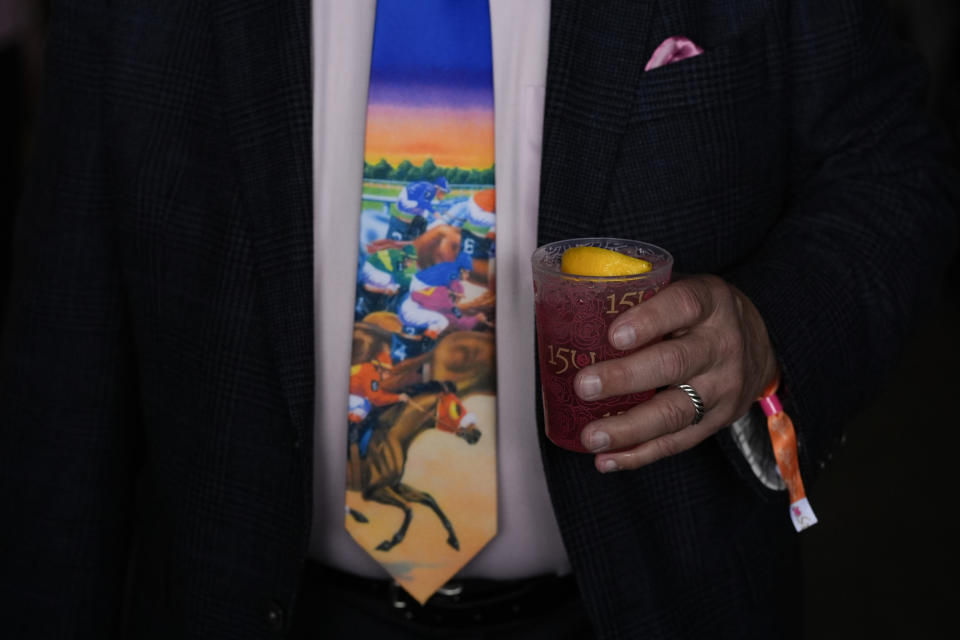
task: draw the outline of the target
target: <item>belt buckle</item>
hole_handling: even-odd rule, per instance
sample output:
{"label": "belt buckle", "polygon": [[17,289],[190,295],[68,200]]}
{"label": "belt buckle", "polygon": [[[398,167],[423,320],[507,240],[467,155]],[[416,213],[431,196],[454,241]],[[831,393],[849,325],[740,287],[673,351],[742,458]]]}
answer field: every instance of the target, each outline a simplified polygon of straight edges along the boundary
{"label": "belt buckle", "polygon": [[[399,613],[403,613],[404,618],[411,619],[414,617],[414,612],[410,606],[410,597],[403,589],[396,580],[391,580],[388,589],[388,598],[391,609]],[[436,594],[452,600],[456,602],[460,600],[459,596],[463,593],[464,587],[463,583],[456,581],[452,581],[445,584],[437,590]]]}
{"label": "belt buckle", "polygon": [[393,580],[389,583],[388,594],[389,601],[392,609],[399,611],[404,610],[408,608],[408,604],[402,597],[402,589],[397,581]]}
{"label": "belt buckle", "polygon": [[[397,581],[392,580],[389,585],[388,593],[391,607],[395,609],[406,609],[408,605],[404,598],[408,598],[402,588]],[[437,589],[436,594],[457,600],[464,590],[464,586],[462,582],[450,581]]]}
{"label": "belt buckle", "polygon": [[459,600],[458,596],[460,596],[464,590],[464,586],[462,582],[455,581],[451,581],[446,583],[437,590],[437,593],[441,595],[455,600]]}

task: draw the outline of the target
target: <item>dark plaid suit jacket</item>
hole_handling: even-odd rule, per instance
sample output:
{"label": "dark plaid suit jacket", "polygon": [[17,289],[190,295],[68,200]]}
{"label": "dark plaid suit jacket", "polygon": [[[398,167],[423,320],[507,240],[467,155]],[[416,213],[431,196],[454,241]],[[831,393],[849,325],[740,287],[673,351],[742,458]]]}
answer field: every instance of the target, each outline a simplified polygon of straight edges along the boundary
{"label": "dark plaid suit jacket", "polygon": [[[21,219],[14,292],[4,330],[0,394],[0,632],[6,638],[257,638],[281,636],[293,609],[310,526],[313,393],[311,146],[309,0],[62,0],[55,3],[49,82],[34,177]],[[679,271],[719,273],[748,293],[765,318],[783,370],[786,404],[800,432],[802,464],[809,483],[836,444],[844,422],[875,390],[951,249],[954,231],[940,144],[918,116],[919,71],[900,57],[877,18],[856,0],[553,0],[543,153],[540,240],[593,235],[636,237],[671,248]],[[544,445],[542,452],[557,518],[591,616],[602,638],[784,637],[801,613],[784,605],[797,594],[796,539],[787,520],[785,497],[758,488],[722,433],[693,450],[635,472],[600,476],[589,458]],[[671,35],[686,35],[705,49],[701,56],[645,73],[642,67],[658,44]]]}

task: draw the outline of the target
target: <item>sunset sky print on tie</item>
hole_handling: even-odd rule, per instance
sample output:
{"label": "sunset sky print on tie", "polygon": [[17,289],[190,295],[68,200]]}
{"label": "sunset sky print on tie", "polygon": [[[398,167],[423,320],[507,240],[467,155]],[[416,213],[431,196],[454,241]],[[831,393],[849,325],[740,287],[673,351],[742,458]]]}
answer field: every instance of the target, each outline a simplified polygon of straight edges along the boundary
{"label": "sunset sky print on tie", "polygon": [[[384,159],[396,168],[404,159],[419,167],[429,157],[437,166],[469,169],[487,169],[493,165],[493,97],[489,15],[485,6],[479,2],[462,3],[457,0],[424,0],[413,5],[395,0],[381,0],[378,4],[367,113],[365,159],[370,166]],[[454,27],[434,28],[437,24],[450,25],[447,14],[463,15],[464,11],[476,12],[476,19],[463,20]]]}

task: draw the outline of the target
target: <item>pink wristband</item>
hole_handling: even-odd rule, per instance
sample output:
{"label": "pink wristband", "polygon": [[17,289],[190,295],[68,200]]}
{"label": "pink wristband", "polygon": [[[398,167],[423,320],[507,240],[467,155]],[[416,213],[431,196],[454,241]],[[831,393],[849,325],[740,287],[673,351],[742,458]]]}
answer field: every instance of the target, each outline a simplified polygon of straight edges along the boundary
{"label": "pink wristband", "polygon": [[769,417],[777,414],[783,411],[782,406],[776,394],[774,393],[759,399],[758,401],[765,415]]}

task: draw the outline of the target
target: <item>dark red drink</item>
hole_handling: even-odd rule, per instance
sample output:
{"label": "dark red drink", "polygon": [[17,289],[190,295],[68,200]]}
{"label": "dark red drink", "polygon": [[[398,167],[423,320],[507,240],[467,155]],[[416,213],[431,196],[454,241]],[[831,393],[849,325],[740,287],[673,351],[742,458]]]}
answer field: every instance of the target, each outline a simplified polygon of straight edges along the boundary
{"label": "dark red drink", "polygon": [[[591,402],[581,401],[573,389],[573,380],[577,372],[591,363],[621,357],[629,353],[612,348],[607,337],[610,324],[622,312],[648,299],[669,282],[672,265],[671,254],[655,246],[630,240],[599,238],[583,238],[549,244],[539,248],[533,255],[535,306],[541,386],[547,437],[557,445],[572,451],[587,452],[580,442],[580,432],[584,426],[595,419],[621,413],[653,396],[653,390]],[[563,252],[574,246],[595,246],[616,251],[651,262],[654,268],[648,273],[632,276],[595,277],[564,274],[559,268]]]}

